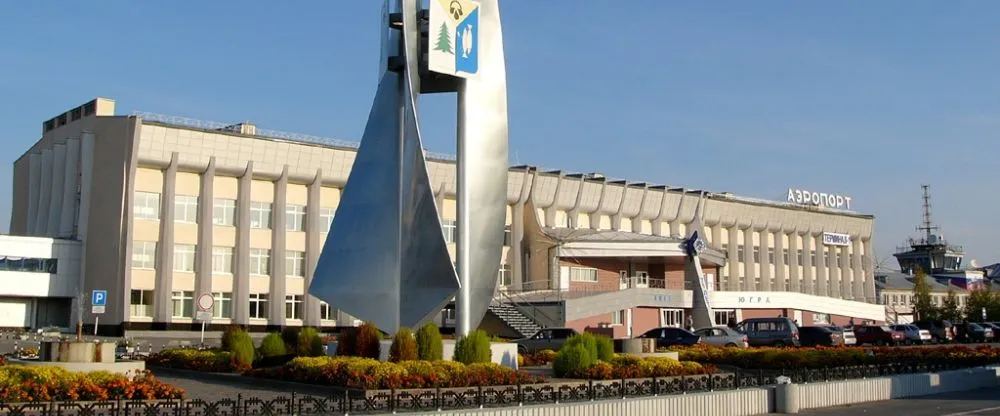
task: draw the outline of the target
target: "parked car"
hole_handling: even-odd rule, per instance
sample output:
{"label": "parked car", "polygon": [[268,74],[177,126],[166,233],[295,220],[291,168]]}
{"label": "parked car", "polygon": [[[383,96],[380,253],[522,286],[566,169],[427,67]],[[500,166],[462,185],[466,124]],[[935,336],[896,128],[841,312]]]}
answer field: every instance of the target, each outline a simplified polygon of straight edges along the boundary
{"label": "parked car", "polygon": [[929,330],[921,329],[915,325],[911,324],[899,324],[891,326],[894,331],[904,332],[903,333],[905,337],[903,344],[921,344],[928,343],[933,339]]}
{"label": "parked car", "polygon": [[644,339],[656,339],[656,348],[665,348],[673,346],[690,346],[702,343],[701,337],[683,328],[669,327],[663,327],[650,330],[637,337]]}
{"label": "parked car", "polygon": [[710,345],[728,347],[738,347],[747,348],[749,344],[747,336],[730,327],[720,327],[702,328],[694,331],[694,334],[700,336],[703,343]]}
{"label": "parked car", "polygon": [[896,345],[906,340],[904,333],[897,331],[886,325],[863,325],[861,326],[856,326],[854,331],[859,345],[869,344],[874,345]]}
{"label": "parked car", "polygon": [[944,343],[954,341],[956,336],[953,323],[947,320],[921,320],[912,323],[921,329],[928,330],[932,337],[932,341],[936,343]]}
{"label": "parked car", "polygon": [[857,344],[857,339],[853,329],[853,327],[847,326],[842,327],[836,327],[841,330],[844,341],[844,345],[848,346],[852,346]]}
{"label": "parked car", "polygon": [[992,341],[994,334],[991,328],[985,327],[975,323],[965,323],[963,324],[958,324],[961,326],[960,337],[957,339],[961,342],[971,342],[984,343]]}
{"label": "parked car", "polygon": [[777,317],[775,318],[752,318],[744,320],[737,324],[735,329],[747,335],[749,346],[772,346],[779,347],[800,345],[799,330],[794,321],[786,317]]}
{"label": "parked car", "polygon": [[515,341],[518,346],[518,352],[522,354],[535,352],[547,349],[558,351],[568,338],[578,334],[577,331],[571,328],[545,328],[526,338],[520,339]]}
{"label": "parked car", "polygon": [[800,326],[799,331],[800,336],[799,338],[801,346],[839,346],[844,345],[844,340],[841,332],[836,327],[824,326]]}
{"label": "parked car", "polygon": [[988,327],[992,330],[994,337],[994,341],[999,335],[1000,337],[1000,327],[997,323],[991,322],[987,322],[983,323],[979,323],[980,326]]}

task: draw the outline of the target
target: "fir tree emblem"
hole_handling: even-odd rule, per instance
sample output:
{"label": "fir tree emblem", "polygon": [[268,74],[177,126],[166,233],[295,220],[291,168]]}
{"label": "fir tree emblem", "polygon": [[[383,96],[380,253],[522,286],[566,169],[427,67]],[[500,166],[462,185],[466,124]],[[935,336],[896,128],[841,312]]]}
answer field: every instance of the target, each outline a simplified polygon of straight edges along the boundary
{"label": "fir tree emblem", "polygon": [[452,45],[448,28],[446,24],[442,23],[439,29],[439,31],[434,49],[435,50],[450,54],[454,54],[453,47]]}

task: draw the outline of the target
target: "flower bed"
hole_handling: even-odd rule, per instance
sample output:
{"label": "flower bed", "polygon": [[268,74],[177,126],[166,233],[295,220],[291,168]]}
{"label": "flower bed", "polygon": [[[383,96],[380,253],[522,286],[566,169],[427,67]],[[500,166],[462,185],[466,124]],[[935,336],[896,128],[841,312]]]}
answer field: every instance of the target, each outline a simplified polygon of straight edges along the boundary
{"label": "flower bed", "polygon": [[523,354],[519,355],[519,366],[527,366],[531,367],[538,366],[544,366],[552,363],[556,359],[557,352],[549,349],[545,349],[534,353]]}
{"label": "flower bed", "polygon": [[133,378],[107,372],[71,372],[59,367],[34,367],[15,365],[0,366],[0,402],[49,401],[76,400],[82,401],[128,399],[152,400],[157,399],[181,399],[184,393],[182,389],[161,382],[148,372],[142,373]]}
{"label": "flower bed", "polygon": [[677,349],[681,361],[692,361],[704,364],[727,365],[747,369],[812,369],[881,364],[932,364],[945,362],[956,367],[971,367],[1000,363],[1000,349],[983,346],[972,348],[961,346],[914,348],[879,347],[874,348],[846,347],[827,348],[823,347],[786,349],[766,348],[768,347],[748,349],[697,346]]}
{"label": "flower bed", "polygon": [[599,361],[585,369],[568,373],[563,377],[597,380],[652,378],[712,374],[718,372],[717,368],[710,364],[704,364],[688,361],[680,361],[664,357],[640,357],[632,355],[625,354],[614,357],[610,362]]}
{"label": "flower bed", "polygon": [[231,352],[214,349],[201,350],[188,348],[180,348],[178,349],[167,349],[153,354],[146,359],[146,365],[198,371],[228,373],[239,372],[246,369],[233,359]]}
{"label": "flower bed", "polygon": [[405,361],[397,363],[383,362],[372,359],[352,357],[299,357],[280,367],[266,368],[250,370],[243,374],[248,376],[314,384],[329,385],[349,388],[370,390],[375,389],[453,387],[525,384],[539,382],[540,378],[491,363],[483,363],[466,365],[450,361]]}

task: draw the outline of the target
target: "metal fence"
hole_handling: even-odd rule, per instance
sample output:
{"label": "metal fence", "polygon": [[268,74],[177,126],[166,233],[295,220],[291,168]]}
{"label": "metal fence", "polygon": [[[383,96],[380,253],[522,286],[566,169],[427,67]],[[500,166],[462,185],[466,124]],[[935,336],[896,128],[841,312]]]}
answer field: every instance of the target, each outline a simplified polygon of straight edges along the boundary
{"label": "metal fence", "polygon": [[183,416],[189,415],[208,416],[366,414],[510,407],[674,395],[689,393],[753,388],[774,385],[778,377],[785,376],[795,383],[806,383],[867,378],[903,374],[937,372],[965,368],[944,363],[928,364],[900,364],[797,370],[738,370],[709,375],[685,376],[659,378],[577,381],[507,386],[363,391],[347,390],[327,396],[306,395],[293,393],[269,400],[244,395],[213,401],[196,399],[151,401],[125,400],[89,402],[60,401],[16,403],[0,403],[0,414],[21,415],[96,416],[102,415]]}

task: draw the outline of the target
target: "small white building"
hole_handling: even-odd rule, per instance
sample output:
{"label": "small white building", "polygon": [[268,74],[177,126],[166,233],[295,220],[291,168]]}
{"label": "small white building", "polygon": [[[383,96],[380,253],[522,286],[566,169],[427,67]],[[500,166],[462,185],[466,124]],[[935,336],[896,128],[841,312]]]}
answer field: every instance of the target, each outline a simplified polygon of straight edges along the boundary
{"label": "small white building", "polygon": [[53,238],[0,235],[0,310],[0,329],[27,329],[53,326],[63,328],[70,328],[74,297],[79,296],[81,261],[81,245],[79,241]]}

